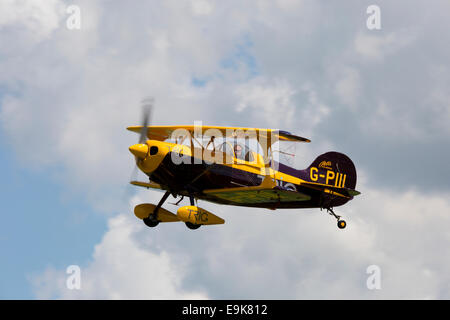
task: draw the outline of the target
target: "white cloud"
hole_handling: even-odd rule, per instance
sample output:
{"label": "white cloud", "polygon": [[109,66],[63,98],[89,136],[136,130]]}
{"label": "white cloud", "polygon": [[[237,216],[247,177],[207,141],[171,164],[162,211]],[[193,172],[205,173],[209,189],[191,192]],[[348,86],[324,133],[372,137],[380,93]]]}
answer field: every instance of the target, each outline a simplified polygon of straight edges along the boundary
{"label": "white cloud", "polygon": [[410,31],[392,32],[385,35],[376,34],[376,31],[371,33],[364,32],[360,32],[355,36],[354,45],[355,51],[362,56],[370,60],[382,60],[385,56],[393,53],[410,44],[415,40],[416,36]]}
{"label": "white cloud", "polygon": [[212,1],[206,0],[192,0],[191,2],[192,10],[195,15],[210,15],[213,10],[213,6]]}
{"label": "white cloud", "polygon": [[42,274],[30,278],[38,299],[56,298],[67,299],[208,299],[204,292],[183,290],[181,284],[186,272],[185,268],[189,265],[188,261],[174,263],[172,257],[164,250],[153,252],[140,247],[141,240],[137,236],[142,233],[143,224],[137,224],[134,217],[122,214],[109,219],[108,224],[108,230],[99,244],[95,248],[91,263],[86,266],[81,266],[81,290],[69,290],[66,285],[66,280],[69,275],[50,267]]}
{"label": "white cloud", "polygon": [[0,3],[0,30],[10,27],[11,28],[24,27],[27,31],[32,32],[36,40],[47,38],[59,25],[64,7],[61,1],[57,0],[32,0],[28,1],[6,0],[2,0]]}
{"label": "white cloud", "polygon": [[[59,1],[32,2],[2,1],[0,11],[0,66],[1,122],[3,131],[20,158],[39,168],[56,168],[68,191],[82,192],[91,203],[112,215],[109,229],[95,250],[91,262],[83,266],[83,291],[68,292],[64,285],[65,273],[51,268],[35,279],[37,297],[136,298],[192,297],[341,298],[400,298],[449,297],[448,261],[449,219],[442,213],[450,211],[446,191],[424,196],[424,190],[408,190],[409,183],[398,183],[401,191],[374,188],[375,182],[362,185],[363,195],[339,210],[349,223],[348,230],[338,231],[332,218],[315,210],[266,211],[204,204],[228,220],[225,226],[199,229],[195,234],[180,224],[159,226],[157,230],[147,230],[132,216],[117,215],[123,199],[117,198],[118,189],[125,184],[134,162],[126,148],[138,138],[125,130],[126,125],[139,124],[141,97],[151,94],[157,99],[153,123],[166,124],[187,123],[201,119],[204,123],[277,127],[312,138],[314,142],[305,152],[309,157],[314,150],[344,146],[353,154],[364,153],[368,139],[388,136],[395,154],[399,145],[435,127],[437,134],[448,133],[447,53],[444,41],[430,42],[443,51],[433,62],[441,65],[435,82],[428,83],[425,61],[417,58],[430,54],[416,36],[397,27],[385,33],[358,32],[359,15],[335,19],[349,8],[338,3],[334,10],[323,11],[317,2],[295,1],[259,1],[254,5],[236,1],[233,5],[198,0],[180,6],[178,1],[155,2],[134,7],[124,2],[104,2],[78,1],[82,11],[82,30],[69,32],[60,21]],[[365,289],[366,267],[371,264],[379,264],[383,271],[382,291],[373,292]],[[372,171],[392,153],[378,154],[375,146],[375,159],[361,163]],[[424,77],[422,82],[410,82],[421,77],[394,72],[404,60],[403,70],[418,71]],[[248,39],[247,61],[235,52],[244,39]],[[193,76],[207,79],[204,89],[192,85]],[[231,56],[236,62],[236,69],[223,67],[223,61]],[[249,75],[248,55],[254,60],[257,75]],[[358,110],[351,116],[339,107],[340,102]],[[421,108],[422,90],[430,94],[425,98],[432,108]],[[154,283],[145,276],[153,269],[159,278]],[[406,162],[399,165],[406,174],[410,165]],[[191,259],[180,269],[178,263],[187,257]],[[350,139],[347,145],[339,132]],[[326,71],[331,65],[336,65],[330,74]],[[429,124],[420,123],[428,116]],[[401,49],[409,48],[408,56]]]}
{"label": "white cloud", "polygon": [[326,120],[331,108],[324,102],[322,101],[320,96],[314,88],[310,84],[306,84],[302,86],[302,93],[306,98],[306,104],[297,106],[300,111],[297,120],[301,123],[303,131],[308,134],[312,134],[316,128],[321,122]]}
{"label": "white cloud", "polygon": [[361,90],[360,86],[361,78],[359,73],[356,69],[352,68],[344,68],[341,72],[339,78],[336,83],[335,88],[336,93],[339,98],[345,105],[349,106],[353,110],[357,109],[357,105],[360,95]]}
{"label": "white cloud", "polygon": [[270,126],[278,128],[283,124],[286,125],[291,125],[295,108],[291,100],[293,95],[296,93],[290,84],[281,80],[268,81],[263,78],[257,78],[236,88],[235,93],[239,102],[235,109],[239,112],[241,112],[248,108],[252,110],[252,115],[264,121]]}
{"label": "white cloud", "polygon": [[[275,298],[364,299],[382,298],[387,299],[441,299],[450,297],[450,279],[446,267],[450,262],[450,248],[441,245],[450,241],[450,219],[446,214],[450,209],[450,197],[445,194],[425,197],[413,190],[402,193],[390,193],[369,188],[364,182],[357,187],[364,193],[346,206],[334,209],[348,222],[347,230],[338,230],[334,218],[318,210],[276,210],[235,208],[204,203],[199,204],[226,219],[226,224],[219,226],[205,226],[195,231],[189,230],[181,223],[160,224],[157,228],[147,229],[133,214],[117,216],[109,220],[109,229],[95,249],[92,262],[82,267],[82,291],[69,291],[64,285],[65,274],[52,268],[34,278],[35,290],[41,297],[86,298],[223,298],[227,299],[244,298],[271,299]],[[367,267],[375,264],[381,268],[381,290],[370,290],[366,287]],[[141,203],[144,196],[156,202],[161,193],[142,192],[132,203]],[[175,210],[171,205],[165,205],[168,210]]]}
{"label": "white cloud", "polygon": [[276,2],[278,6],[284,10],[299,10],[304,1],[302,0],[277,0]]}

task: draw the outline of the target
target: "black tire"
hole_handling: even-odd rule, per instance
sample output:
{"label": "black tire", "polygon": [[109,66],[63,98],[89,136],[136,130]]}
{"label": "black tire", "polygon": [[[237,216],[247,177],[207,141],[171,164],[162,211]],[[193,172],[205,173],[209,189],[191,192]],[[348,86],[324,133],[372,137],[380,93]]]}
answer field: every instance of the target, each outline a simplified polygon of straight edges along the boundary
{"label": "black tire", "polygon": [[153,220],[151,216],[148,217],[143,219],[143,221],[148,227],[152,227],[152,228],[157,226],[158,225],[160,221],[154,219]]}
{"label": "black tire", "polygon": [[185,222],[186,226],[190,229],[192,230],[196,230],[196,229],[200,228],[201,225],[199,224],[194,224],[190,222]]}
{"label": "black tire", "polygon": [[343,220],[339,220],[337,223],[337,225],[339,229],[344,229],[346,226],[346,222]]}

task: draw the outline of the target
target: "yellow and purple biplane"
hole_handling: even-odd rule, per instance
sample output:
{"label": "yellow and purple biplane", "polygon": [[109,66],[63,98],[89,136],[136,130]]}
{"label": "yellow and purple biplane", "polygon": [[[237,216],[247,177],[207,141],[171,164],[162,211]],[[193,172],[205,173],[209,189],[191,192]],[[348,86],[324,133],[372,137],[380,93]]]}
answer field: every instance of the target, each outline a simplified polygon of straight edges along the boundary
{"label": "yellow and purple biplane", "polygon": [[[197,201],[202,200],[225,205],[278,209],[319,208],[323,209],[336,218],[338,227],[342,229],[346,227],[346,222],[332,210],[335,207],[343,205],[361,192],[355,190],[357,176],[354,164],[346,155],[336,152],[327,152],[317,157],[307,169],[299,170],[278,161],[274,158],[273,146],[278,142],[307,143],[311,140],[281,130],[237,127],[225,127],[197,125],[165,126],[148,126],[148,115],[146,115],[142,126],[131,126],[126,129],[140,134],[139,142],[129,147],[130,152],[134,155],[138,168],[148,176],[148,181],[133,181],[129,183],[141,187],[158,189],[166,191],[157,205],[146,203],[137,205],[133,211],[148,227],[155,227],[161,222],[184,222],[189,229],[196,229],[203,225],[222,224],[226,221],[210,212],[197,206]],[[180,197],[176,205],[185,197],[190,200],[190,206],[180,206],[175,214],[163,208],[163,204],[171,194],[175,198]],[[257,152],[250,148],[252,140],[257,146]]]}

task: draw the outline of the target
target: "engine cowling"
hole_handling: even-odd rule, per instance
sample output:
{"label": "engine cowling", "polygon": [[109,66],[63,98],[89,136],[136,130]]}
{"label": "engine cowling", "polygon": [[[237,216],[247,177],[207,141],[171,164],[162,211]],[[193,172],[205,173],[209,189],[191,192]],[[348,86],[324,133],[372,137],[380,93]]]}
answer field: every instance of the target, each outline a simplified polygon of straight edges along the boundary
{"label": "engine cowling", "polygon": [[205,225],[224,224],[225,220],[202,208],[195,206],[182,206],[177,211],[177,217],[184,222],[188,222],[199,225]]}

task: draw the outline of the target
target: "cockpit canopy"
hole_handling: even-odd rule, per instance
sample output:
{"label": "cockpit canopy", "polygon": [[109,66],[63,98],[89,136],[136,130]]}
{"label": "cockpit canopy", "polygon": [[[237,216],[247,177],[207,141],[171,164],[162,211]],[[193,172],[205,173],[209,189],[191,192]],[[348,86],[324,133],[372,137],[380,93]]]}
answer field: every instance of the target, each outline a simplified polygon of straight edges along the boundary
{"label": "cockpit canopy", "polygon": [[220,151],[229,155],[237,159],[244,160],[244,161],[253,162],[254,158],[252,152],[249,147],[243,144],[235,142],[233,144],[229,142],[224,142],[219,146],[219,151]]}

